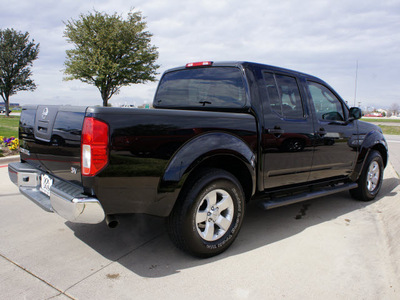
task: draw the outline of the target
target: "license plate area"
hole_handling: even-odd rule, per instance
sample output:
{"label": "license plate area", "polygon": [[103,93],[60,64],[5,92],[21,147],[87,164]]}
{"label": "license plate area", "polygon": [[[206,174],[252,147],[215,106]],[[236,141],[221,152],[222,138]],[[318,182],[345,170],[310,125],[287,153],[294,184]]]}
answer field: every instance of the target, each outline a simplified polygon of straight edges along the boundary
{"label": "license plate area", "polygon": [[50,189],[53,183],[53,179],[48,176],[49,175],[43,174],[40,177],[40,191],[50,197]]}

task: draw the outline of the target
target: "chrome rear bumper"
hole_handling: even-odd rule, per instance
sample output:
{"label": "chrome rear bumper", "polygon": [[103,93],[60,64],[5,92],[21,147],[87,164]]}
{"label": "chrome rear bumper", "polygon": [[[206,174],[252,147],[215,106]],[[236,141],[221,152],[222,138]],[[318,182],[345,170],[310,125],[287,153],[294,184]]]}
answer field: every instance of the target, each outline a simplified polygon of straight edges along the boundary
{"label": "chrome rear bumper", "polygon": [[42,172],[27,163],[18,162],[8,164],[8,171],[11,181],[18,186],[21,193],[45,210],[49,212],[55,212],[69,221],[77,223],[83,223],[94,224],[102,222],[105,218],[105,214],[100,202],[96,198],[83,195],[83,188],[49,175],[53,180],[53,184],[50,189],[50,197],[46,195],[39,190],[40,186],[40,176]]}

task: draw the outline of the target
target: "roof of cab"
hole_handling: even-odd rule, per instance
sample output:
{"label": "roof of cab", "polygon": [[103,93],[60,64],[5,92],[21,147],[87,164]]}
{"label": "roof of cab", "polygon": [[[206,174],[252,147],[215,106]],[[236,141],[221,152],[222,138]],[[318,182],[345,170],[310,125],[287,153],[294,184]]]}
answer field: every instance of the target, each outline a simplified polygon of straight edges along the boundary
{"label": "roof of cab", "polygon": [[[290,73],[299,76],[303,76],[313,80],[322,81],[321,79],[312,75],[297,71],[280,67],[264,64],[246,61],[205,61],[206,64],[203,65],[199,62],[189,63],[183,66],[172,68],[165,71],[165,73],[186,69],[195,68],[202,68],[222,66],[225,67],[239,67],[257,69],[265,70],[269,70],[275,72]],[[190,64],[194,64],[194,66],[187,66]]]}

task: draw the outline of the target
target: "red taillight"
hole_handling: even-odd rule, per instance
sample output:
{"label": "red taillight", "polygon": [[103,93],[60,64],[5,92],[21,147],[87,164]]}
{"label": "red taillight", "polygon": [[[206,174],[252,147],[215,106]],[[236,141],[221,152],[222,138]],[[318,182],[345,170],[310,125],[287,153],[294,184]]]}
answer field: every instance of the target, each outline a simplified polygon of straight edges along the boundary
{"label": "red taillight", "polygon": [[195,67],[206,66],[210,66],[214,63],[211,61],[205,61],[201,62],[197,62],[191,63],[186,64],[186,68]]}
{"label": "red taillight", "polygon": [[104,122],[97,119],[90,117],[84,119],[81,142],[81,169],[82,175],[89,176],[94,176],[106,166],[108,162],[108,142],[109,130],[108,125]]}

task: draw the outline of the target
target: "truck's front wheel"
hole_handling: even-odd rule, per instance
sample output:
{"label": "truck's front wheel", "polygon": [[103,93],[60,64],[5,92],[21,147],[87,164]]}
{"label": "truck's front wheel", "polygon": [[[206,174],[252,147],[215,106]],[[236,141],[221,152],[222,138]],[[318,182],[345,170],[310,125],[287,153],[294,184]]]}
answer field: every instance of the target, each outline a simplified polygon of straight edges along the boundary
{"label": "truck's front wheel", "polygon": [[201,173],[193,180],[193,184],[184,189],[175,207],[168,220],[168,231],[171,238],[176,245],[181,249],[193,255],[200,257],[210,257],[218,254],[226,250],[232,243],[236,237],[241,226],[244,214],[245,204],[244,194],[240,184],[236,178],[231,174],[225,171],[216,169],[210,169]]}
{"label": "truck's front wheel", "polygon": [[363,169],[360,176],[358,180],[358,188],[349,191],[352,197],[358,200],[365,201],[369,201],[374,199],[380,190],[382,184],[384,167],[382,158],[379,152],[373,149],[368,156]]}

